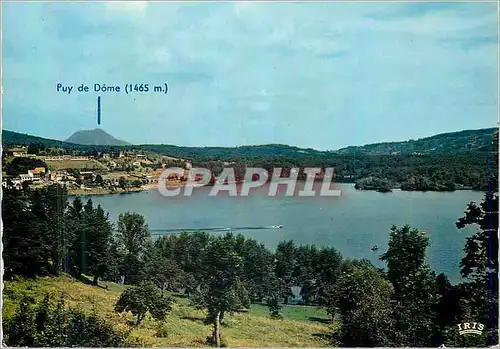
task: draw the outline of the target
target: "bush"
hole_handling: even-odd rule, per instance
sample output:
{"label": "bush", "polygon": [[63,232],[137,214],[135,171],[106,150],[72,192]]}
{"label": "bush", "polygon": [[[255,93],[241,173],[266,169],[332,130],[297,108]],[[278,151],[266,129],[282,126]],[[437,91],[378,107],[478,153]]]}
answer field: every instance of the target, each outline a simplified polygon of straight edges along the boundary
{"label": "bush", "polygon": [[137,316],[136,324],[138,325],[144,318],[148,311],[157,320],[163,320],[167,313],[167,312],[171,310],[172,299],[168,296],[164,296],[154,284],[150,282],[145,282],[136,287],[129,288],[123,292],[115,305],[115,312],[131,311],[134,316]]}
{"label": "bush", "polygon": [[[211,346],[216,346],[216,343],[213,337],[212,336],[208,336],[204,344]],[[228,345],[226,341],[221,337],[220,342],[220,347],[228,347]]]}
{"label": "bush", "polygon": [[156,332],[156,337],[164,337],[162,338],[168,337],[168,331],[165,325],[164,324],[160,324],[157,329]]}
{"label": "bush", "polygon": [[284,318],[281,314],[282,307],[277,298],[273,296],[273,298],[268,299],[267,304],[269,309],[270,317],[277,320]]}
{"label": "bush", "polygon": [[5,170],[8,175],[16,176],[20,174],[25,174],[29,171],[37,167],[42,167],[47,168],[47,164],[41,160],[32,158],[24,157],[15,157],[10,164],[5,166]]}
{"label": "bush", "polygon": [[52,297],[47,294],[41,303],[35,306],[33,297],[27,296],[22,298],[17,313],[5,322],[5,334],[7,346],[50,347],[66,347],[70,346],[91,347],[117,347],[122,345],[128,334],[115,331],[112,326],[101,319],[94,313],[89,315],[75,309],[67,308],[62,297],[58,302],[52,301]]}

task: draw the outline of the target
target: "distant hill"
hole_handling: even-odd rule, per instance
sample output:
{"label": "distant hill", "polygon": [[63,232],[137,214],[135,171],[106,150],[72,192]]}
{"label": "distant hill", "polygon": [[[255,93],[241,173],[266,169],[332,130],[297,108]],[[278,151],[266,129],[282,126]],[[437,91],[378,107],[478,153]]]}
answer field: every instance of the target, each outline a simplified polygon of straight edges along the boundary
{"label": "distant hill", "polygon": [[112,136],[100,128],[95,129],[78,131],[71,135],[65,142],[69,143],[85,145],[107,145],[116,146],[129,145],[129,143],[117,139]]}
{"label": "distant hill", "polygon": [[161,144],[130,145],[125,142],[118,140],[101,130],[81,131],[77,132],[64,142],[3,130],[2,135],[2,145],[28,145],[32,143],[40,143],[47,147],[56,147],[88,151],[93,150],[108,151],[112,149],[134,149],[154,152],[180,158],[216,158],[221,160],[248,157],[262,158],[269,157],[291,157],[302,158],[321,157],[330,158],[337,155],[345,156],[356,155],[390,155],[394,153],[405,154],[446,154],[450,155],[485,152],[489,150],[494,132],[498,132],[498,128],[488,128],[490,129],[470,130],[441,134],[417,140],[372,144],[361,146],[353,146],[333,151],[322,151],[278,144],[232,147],[190,147]]}
{"label": "distant hill", "polygon": [[2,130],[2,146],[13,145],[26,145],[26,146],[30,144],[39,143],[43,144],[48,147],[60,147],[63,142],[61,141],[43,138],[21,133],[6,130]]}
{"label": "distant hill", "polygon": [[420,153],[425,154],[448,153],[448,154],[469,152],[470,151],[488,151],[494,133],[498,132],[498,128],[486,128],[488,129],[468,130],[440,134],[416,140],[412,140],[399,142],[388,142],[364,145],[365,146],[351,146],[337,150],[336,153],[341,154],[347,154],[386,155],[395,153],[404,154]]}

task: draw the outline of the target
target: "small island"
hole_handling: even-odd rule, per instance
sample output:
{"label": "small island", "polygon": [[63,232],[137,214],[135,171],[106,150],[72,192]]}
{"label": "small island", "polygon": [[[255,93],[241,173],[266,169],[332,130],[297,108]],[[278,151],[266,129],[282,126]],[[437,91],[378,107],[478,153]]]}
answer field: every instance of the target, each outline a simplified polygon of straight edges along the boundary
{"label": "small island", "polygon": [[460,185],[450,180],[432,180],[423,176],[413,176],[400,183],[389,180],[385,178],[382,179],[374,176],[370,176],[359,179],[355,183],[355,189],[360,190],[374,190],[378,192],[385,193],[390,192],[394,189],[400,189],[403,191],[420,191],[424,192],[428,191],[445,192],[452,192],[456,190],[479,190],[481,186],[473,187]]}
{"label": "small island", "polygon": [[376,177],[371,176],[367,177],[361,179],[357,181],[355,185],[355,189],[360,190],[375,190],[379,192],[384,193],[391,192],[393,186],[391,182],[385,178],[381,179]]}

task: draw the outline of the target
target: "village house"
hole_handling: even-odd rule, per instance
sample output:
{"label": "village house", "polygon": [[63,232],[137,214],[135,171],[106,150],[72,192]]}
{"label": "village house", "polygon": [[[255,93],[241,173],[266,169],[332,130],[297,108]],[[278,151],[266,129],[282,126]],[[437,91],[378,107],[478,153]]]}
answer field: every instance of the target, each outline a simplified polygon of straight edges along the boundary
{"label": "village house", "polygon": [[90,180],[94,181],[96,177],[96,175],[91,171],[82,171],[81,173],[80,171],[80,176],[84,179],[86,180]]}
{"label": "village house", "polygon": [[89,157],[83,156],[61,155],[63,156],[50,156],[40,157],[42,160],[47,161],[85,161],[89,160]]}
{"label": "village house", "polygon": [[55,181],[57,182],[62,181],[64,177],[68,175],[68,174],[67,170],[60,169],[53,172],[50,171],[50,169],[48,173],[50,181]]}
{"label": "village house", "polygon": [[[46,170],[46,169],[42,167],[38,167],[32,170],[28,170],[28,174],[32,174],[34,178],[40,178],[45,176]],[[50,172],[49,170],[49,174],[50,176]]]}
{"label": "village house", "polygon": [[61,174],[55,173],[51,173],[49,177],[50,180],[52,181],[59,182],[63,180],[65,176]]}
{"label": "village house", "polygon": [[19,179],[21,183],[27,181],[33,181],[34,179],[34,178],[33,174],[29,173],[27,174],[20,174],[18,175],[18,179]]}

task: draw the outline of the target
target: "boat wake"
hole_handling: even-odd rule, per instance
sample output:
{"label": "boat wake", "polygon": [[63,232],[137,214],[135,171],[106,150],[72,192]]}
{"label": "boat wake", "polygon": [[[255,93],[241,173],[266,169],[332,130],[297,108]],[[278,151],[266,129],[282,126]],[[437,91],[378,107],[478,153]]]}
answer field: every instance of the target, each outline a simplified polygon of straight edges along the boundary
{"label": "boat wake", "polygon": [[171,233],[194,232],[222,232],[227,231],[227,232],[231,231],[254,230],[259,230],[280,229],[284,227],[281,225],[273,225],[269,226],[253,226],[231,227],[219,227],[197,228],[186,228],[164,229],[149,229],[149,231],[159,234],[164,233]]}

